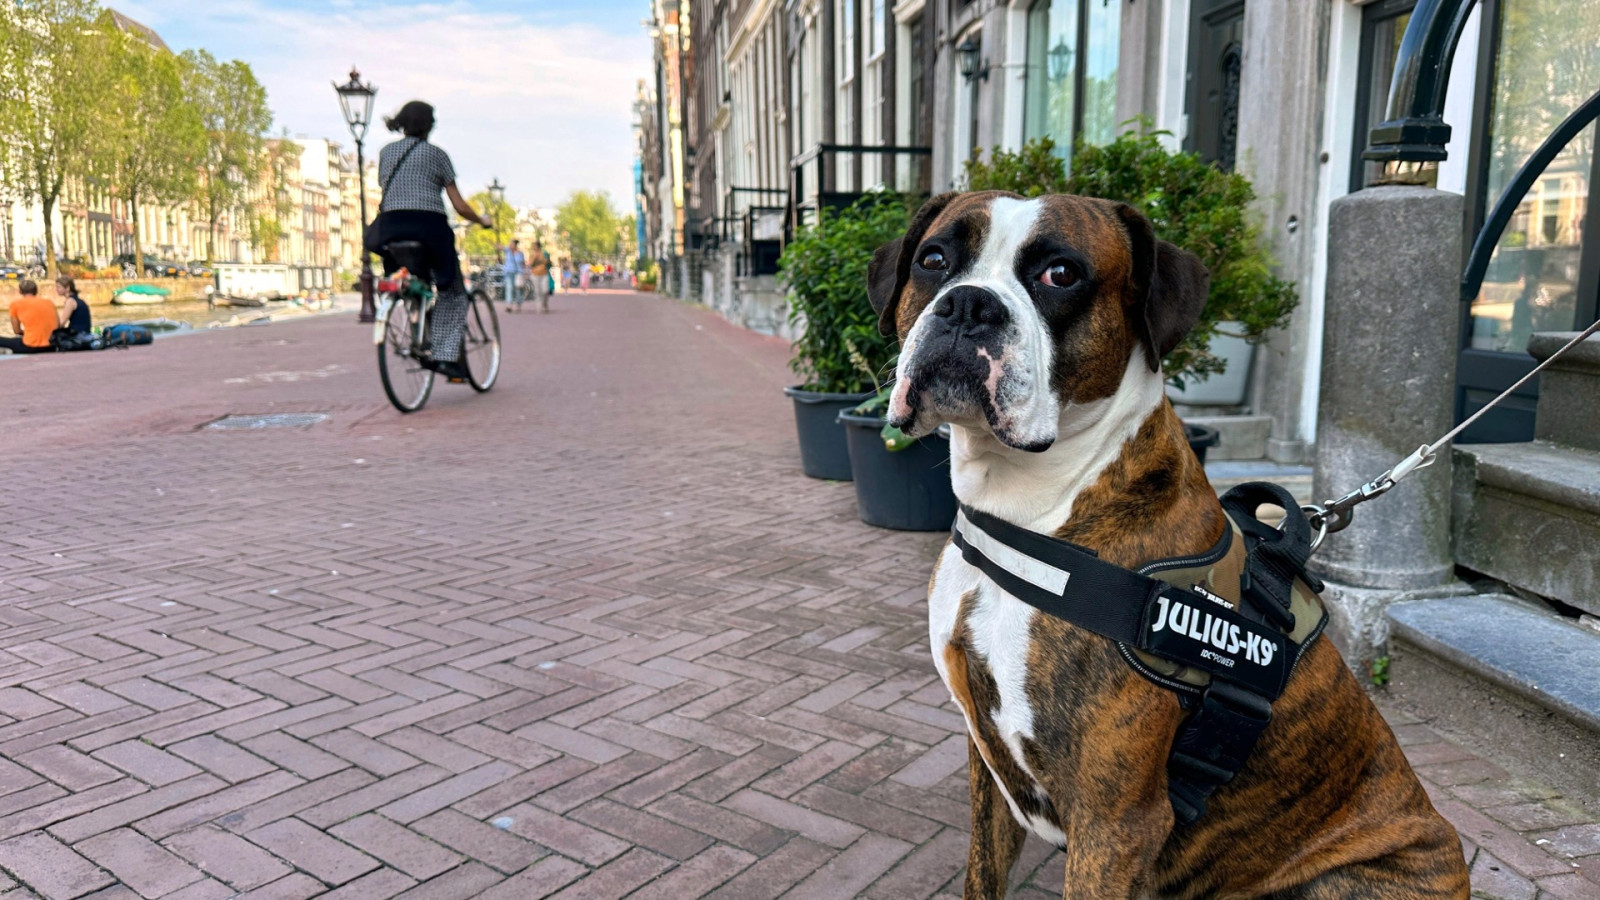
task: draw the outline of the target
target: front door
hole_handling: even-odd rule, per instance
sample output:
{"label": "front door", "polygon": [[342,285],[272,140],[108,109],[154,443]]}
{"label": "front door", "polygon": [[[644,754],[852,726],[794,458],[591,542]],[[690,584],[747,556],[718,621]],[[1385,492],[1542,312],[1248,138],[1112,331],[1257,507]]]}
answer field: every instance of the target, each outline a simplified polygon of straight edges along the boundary
{"label": "front door", "polygon": [[1245,0],[1193,0],[1191,10],[1187,105],[1188,126],[1184,149],[1195,152],[1226,171],[1232,171],[1236,160]]}

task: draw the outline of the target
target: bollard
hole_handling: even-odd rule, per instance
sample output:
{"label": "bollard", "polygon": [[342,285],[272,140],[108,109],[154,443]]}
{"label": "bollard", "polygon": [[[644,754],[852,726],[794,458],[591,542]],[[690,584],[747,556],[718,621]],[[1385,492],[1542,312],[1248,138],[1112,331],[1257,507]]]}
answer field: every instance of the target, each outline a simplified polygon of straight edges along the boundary
{"label": "bollard", "polygon": [[[1333,201],[1329,215],[1327,294],[1313,490],[1319,502],[1338,497],[1386,471],[1421,445],[1437,438],[1453,426],[1455,376],[1459,346],[1459,291],[1463,197],[1424,187],[1391,185],[1370,188]],[[1378,655],[1388,635],[1383,614],[1390,601],[1422,591],[1431,594],[1452,581],[1453,561],[1450,543],[1451,467],[1446,450],[1444,459],[1416,473],[1380,499],[1359,507],[1349,528],[1328,537],[1313,559],[1313,569],[1327,580],[1330,633],[1352,665],[1359,666]]]}

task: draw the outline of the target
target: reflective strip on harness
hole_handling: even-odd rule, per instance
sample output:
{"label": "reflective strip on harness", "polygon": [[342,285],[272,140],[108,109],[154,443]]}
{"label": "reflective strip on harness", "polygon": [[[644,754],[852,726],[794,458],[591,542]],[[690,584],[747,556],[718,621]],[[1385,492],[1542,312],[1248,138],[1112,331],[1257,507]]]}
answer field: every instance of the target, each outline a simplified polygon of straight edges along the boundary
{"label": "reflective strip on harness", "polygon": [[[962,508],[952,534],[966,561],[980,569],[1004,590],[1041,611],[1108,638],[1203,671],[1272,700],[1280,696],[1286,684],[1289,656],[1283,634],[1236,611],[1227,602],[1101,561],[1092,551],[1054,538],[1027,531],[983,513]],[[1232,538],[1231,528],[1213,551],[1194,561],[1202,566],[1227,554]]]}
{"label": "reflective strip on harness", "polygon": [[[1327,621],[1327,610],[1299,599],[1297,584],[1318,584],[1303,568],[1309,549],[1309,529],[1292,497],[1278,486],[1254,482],[1234,488],[1221,500],[1231,522],[1216,546],[1202,555],[1152,562],[1137,573],[1099,559],[1093,551],[965,507],[958,512],[952,538],[966,560],[1007,593],[1045,613],[1117,642],[1124,658],[1141,675],[1181,695],[1189,715],[1178,728],[1168,760],[1168,794],[1177,822],[1187,826],[1204,814],[1208,797],[1242,770],[1256,742],[1272,720],[1271,703],[1283,693],[1297,660],[1320,634]],[[1263,525],[1253,511],[1266,501],[1287,510],[1282,528]],[[1150,669],[1152,659],[1173,667],[1171,676]],[[1212,591],[1235,595],[1238,605]]]}

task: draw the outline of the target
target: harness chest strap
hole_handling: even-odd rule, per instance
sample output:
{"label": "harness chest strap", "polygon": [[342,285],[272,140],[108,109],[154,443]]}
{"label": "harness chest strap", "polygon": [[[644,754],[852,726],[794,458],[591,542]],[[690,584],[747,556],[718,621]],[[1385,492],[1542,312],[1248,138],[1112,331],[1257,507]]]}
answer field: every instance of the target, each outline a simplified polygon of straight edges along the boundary
{"label": "harness chest strap", "polygon": [[[1160,560],[1132,571],[1099,559],[1092,550],[1028,530],[967,507],[960,509],[952,536],[967,562],[980,569],[1003,590],[1045,613],[1117,642],[1122,656],[1140,675],[1179,694],[1180,702],[1193,713],[1181,725],[1169,757],[1169,795],[1178,821],[1188,825],[1203,814],[1208,795],[1239,772],[1271,718],[1271,703],[1283,694],[1296,662],[1320,632],[1328,617],[1313,592],[1283,562],[1285,546],[1301,539],[1290,526],[1280,532],[1249,517],[1241,526],[1243,499],[1228,505],[1230,526],[1214,548],[1199,556]],[[1245,485],[1273,503],[1289,495],[1274,485]],[[1298,512],[1291,501],[1283,507]]]}

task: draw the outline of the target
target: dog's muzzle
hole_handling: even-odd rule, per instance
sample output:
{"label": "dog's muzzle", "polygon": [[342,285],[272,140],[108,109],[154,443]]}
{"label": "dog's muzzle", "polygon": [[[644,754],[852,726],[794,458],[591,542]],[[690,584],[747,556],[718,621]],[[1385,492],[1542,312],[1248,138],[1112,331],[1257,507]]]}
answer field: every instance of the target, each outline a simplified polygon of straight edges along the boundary
{"label": "dog's muzzle", "polygon": [[1051,442],[1025,436],[1012,409],[1035,381],[1023,372],[1016,324],[1002,299],[986,288],[971,284],[955,286],[937,298],[919,319],[905,340],[888,414],[889,422],[914,437],[924,436],[943,422],[970,425],[986,424],[1001,441],[1018,449],[1044,450]]}

